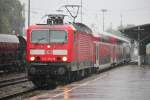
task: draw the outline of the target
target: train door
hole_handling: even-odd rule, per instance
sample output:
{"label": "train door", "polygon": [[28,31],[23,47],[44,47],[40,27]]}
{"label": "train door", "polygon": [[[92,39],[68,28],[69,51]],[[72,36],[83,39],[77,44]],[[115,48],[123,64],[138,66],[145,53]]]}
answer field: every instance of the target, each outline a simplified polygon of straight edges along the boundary
{"label": "train door", "polygon": [[96,65],[99,66],[99,58],[100,60],[99,55],[99,45],[100,44],[96,43]]}
{"label": "train door", "polygon": [[123,47],[123,59],[125,62],[126,58],[126,47]]}
{"label": "train door", "polygon": [[115,44],[113,47],[114,51],[113,49],[114,55],[114,63],[117,63],[117,46]]}
{"label": "train door", "polygon": [[113,64],[115,59],[114,55],[115,57],[114,50],[115,49],[113,45],[111,47],[111,63]]}
{"label": "train door", "polygon": [[121,46],[121,62],[125,61],[124,60],[123,50],[123,46]]}

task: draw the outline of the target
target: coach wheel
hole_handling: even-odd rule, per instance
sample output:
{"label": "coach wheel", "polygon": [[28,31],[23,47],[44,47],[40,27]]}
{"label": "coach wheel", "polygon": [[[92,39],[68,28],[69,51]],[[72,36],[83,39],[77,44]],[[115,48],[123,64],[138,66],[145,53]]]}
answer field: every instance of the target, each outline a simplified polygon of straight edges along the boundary
{"label": "coach wheel", "polygon": [[57,76],[60,77],[60,83],[64,85],[73,81],[72,80],[71,77],[72,79],[71,74],[71,72],[68,72],[62,76]]}
{"label": "coach wheel", "polygon": [[88,73],[88,76],[92,75],[91,74],[91,69],[87,69]]}
{"label": "coach wheel", "polygon": [[82,79],[81,76],[81,71],[77,71],[76,76],[76,80],[81,80]]}
{"label": "coach wheel", "polygon": [[74,80],[71,78],[73,78],[72,75],[73,73],[72,72],[68,72],[67,77],[67,82],[70,83]]}
{"label": "coach wheel", "polygon": [[75,71],[71,73],[71,81],[73,82],[77,80],[77,71]]}
{"label": "coach wheel", "polygon": [[83,78],[86,76],[86,70],[83,69],[83,71],[82,69],[79,76],[81,80]]}

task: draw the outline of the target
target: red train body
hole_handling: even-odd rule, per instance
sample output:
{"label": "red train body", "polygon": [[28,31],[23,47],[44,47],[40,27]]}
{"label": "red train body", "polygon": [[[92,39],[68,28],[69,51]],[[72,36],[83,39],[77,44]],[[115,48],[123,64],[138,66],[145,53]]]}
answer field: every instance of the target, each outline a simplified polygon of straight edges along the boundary
{"label": "red train body", "polygon": [[17,37],[16,35],[4,34],[0,34],[0,71],[4,72],[13,71],[17,71],[21,69],[22,69],[20,65],[22,65],[22,63],[24,59],[23,60],[23,55],[25,51],[26,46],[26,42],[24,38],[20,36]]}
{"label": "red train body", "polygon": [[[73,23],[75,24],[57,25],[34,25],[29,27],[27,31],[27,49],[26,49],[28,65],[28,74],[29,78],[36,86],[40,87],[45,85],[45,86],[49,84],[53,82],[58,81],[75,80],[75,79],[87,76],[92,73],[104,69],[111,67],[111,65],[115,65],[121,63],[126,62],[130,60],[130,48],[128,44],[128,43],[117,38],[109,35],[105,35],[95,36],[93,35],[91,30],[86,25],[79,23]],[[51,80],[50,83],[49,82],[48,80]]]}
{"label": "red train body", "polygon": [[0,34],[0,62],[1,66],[9,65],[10,64],[15,63],[15,59],[17,54],[17,51],[19,46],[19,42],[18,38],[14,35],[12,35]]}

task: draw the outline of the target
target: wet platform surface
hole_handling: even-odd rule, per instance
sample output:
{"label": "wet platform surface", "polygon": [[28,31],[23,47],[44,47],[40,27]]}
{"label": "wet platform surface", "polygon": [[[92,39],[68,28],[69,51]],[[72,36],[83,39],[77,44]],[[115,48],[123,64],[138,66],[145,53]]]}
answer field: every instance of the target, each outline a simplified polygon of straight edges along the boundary
{"label": "wet platform surface", "polygon": [[96,75],[93,76],[78,82],[75,82],[71,84],[61,87],[59,87],[56,89],[52,91],[45,93],[47,94],[42,94],[37,96],[31,97],[30,100],[150,100],[150,66],[145,66],[139,67],[136,65],[128,65],[122,67],[116,68],[112,70]]}

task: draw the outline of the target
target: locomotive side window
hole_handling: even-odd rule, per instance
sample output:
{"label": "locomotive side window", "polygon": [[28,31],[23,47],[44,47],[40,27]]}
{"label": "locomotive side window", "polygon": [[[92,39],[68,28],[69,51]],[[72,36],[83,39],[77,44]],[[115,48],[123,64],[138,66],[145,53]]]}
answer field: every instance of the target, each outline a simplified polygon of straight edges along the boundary
{"label": "locomotive side window", "polygon": [[67,35],[66,31],[60,30],[33,30],[31,34],[31,42],[34,43],[41,43],[39,44],[46,43],[62,43],[67,42]]}

